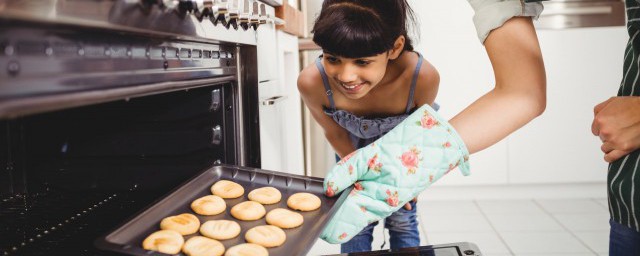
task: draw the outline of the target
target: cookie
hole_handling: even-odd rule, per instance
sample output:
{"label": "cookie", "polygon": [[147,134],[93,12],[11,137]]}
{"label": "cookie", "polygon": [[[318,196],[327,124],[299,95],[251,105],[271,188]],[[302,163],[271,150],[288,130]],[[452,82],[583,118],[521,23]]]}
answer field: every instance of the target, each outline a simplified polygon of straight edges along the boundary
{"label": "cookie", "polygon": [[244,193],[244,188],[239,184],[231,181],[225,180],[221,180],[212,185],[211,190],[213,194],[225,199],[237,198],[243,195]]}
{"label": "cookie", "polygon": [[228,249],[226,253],[225,252],[225,256],[268,256],[269,254],[267,249],[262,246],[255,244],[247,243],[242,244],[236,245]]}
{"label": "cookie", "polygon": [[310,193],[300,192],[301,193],[296,193],[290,196],[287,201],[287,204],[291,209],[303,211],[312,211],[317,209],[321,206],[321,201],[319,197]]}
{"label": "cookie", "polygon": [[198,218],[192,214],[186,213],[183,214],[167,217],[162,220],[160,224],[160,228],[164,230],[173,230],[177,232],[182,235],[189,235],[197,232],[200,226],[200,222]]}
{"label": "cookie", "polygon": [[281,245],[285,242],[286,238],[286,234],[281,228],[271,225],[264,225],[260,226],[257,226],[248,230],[245,235],[245,239],[250,243],[261,245],[268,248],[272,247],[276,247]]}
{"label": "cookie", "polygon": [[200,228],[200,233],[205,236],[211,238],[219,240],[225,240],[233,238],[239,235],[241,231],[241,227],[237,222],[228,220],[212,220],[204,223]]}
{"label": "cookie", "polygon": [[251,191],[248,195],[249,200],[268,205],[270,204],[274,204],[280,201],[282,196],[279,190],[273,187],[263,187]]}
{"label": "cookie", "polygon": [[248,221],[257,220],[261,218],[266,214],[266,210],[262,204],[252,201],[244,201],[232,207],[230,212],[233,217],[240,220]]}
{"label": "cookie", "polygon": [[225,249],[223,244],[218,241],[208,238],[200,236],[194,236],[187,240],[183,246],[182,250],[186,255],[191,256],[220,256],[224,254]]}
{"label": "cookie", "polygon": [[266,216],[266,222],[271,225],[286,229],[298,227],[298,226],[302,225],[304,220],[302,214],[286,209],[281,208],[277,208],[270,211]]}
{"label": "cookie", "polygon": [[191,209],[198,214],[203,215],[216,215],[225,211],[226,207],[226,203],[221,197],[214,195],[209,195],[197,199],[193,201],[191,205]]}
{"label": "cookie", "polygon": [[162,253],[171,254],[175,254],[179,253],[184,243],[184,239],[181,234],[176,231],[172,230],[161,230],[153,233],[144,239],[142,246],[145,250],[150,250],[157,251]]}

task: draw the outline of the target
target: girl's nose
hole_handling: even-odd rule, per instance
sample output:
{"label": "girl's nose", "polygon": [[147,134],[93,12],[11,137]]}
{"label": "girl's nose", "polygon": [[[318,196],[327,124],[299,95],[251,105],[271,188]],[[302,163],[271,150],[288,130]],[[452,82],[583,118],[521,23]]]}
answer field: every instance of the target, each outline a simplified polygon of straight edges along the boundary
{"label": "girl's nose", "polygon": [[357,73],[353,70],[349,68],[344,68],[338,75],[337,77],[340,82],[344,83],[348,83],[353,82],[357,80]]}

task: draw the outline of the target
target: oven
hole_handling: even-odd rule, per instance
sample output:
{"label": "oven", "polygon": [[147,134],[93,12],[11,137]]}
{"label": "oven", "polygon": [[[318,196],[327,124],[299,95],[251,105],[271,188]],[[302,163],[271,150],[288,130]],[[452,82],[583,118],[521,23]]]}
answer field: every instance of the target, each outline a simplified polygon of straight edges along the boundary
{"label": "oven", "polygon": [[256,41],[259,25],[273,20],[264,10],[271,6],[252,0],[7,0],[0,2],[0,167],[0,253],[4,255],[111,255],[95,248],[94,241],[180,184],[212,165],[221,164],[260,167]]}

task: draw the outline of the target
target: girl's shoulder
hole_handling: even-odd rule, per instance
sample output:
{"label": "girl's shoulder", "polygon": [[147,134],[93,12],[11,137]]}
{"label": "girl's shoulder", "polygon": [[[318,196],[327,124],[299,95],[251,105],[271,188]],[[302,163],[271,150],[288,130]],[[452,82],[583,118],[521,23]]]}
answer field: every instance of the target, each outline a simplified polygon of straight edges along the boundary
{"label": "girl's shoulder", "polygon": [[307,105],[315,105],[320,106],[328,104],[328,102],[323,84],[322,76],[321,76],[320,72],[316,66],[315,63],[311,63],[302,70],[299,74],[297,81],[297,86],[300,93],[304,100]]}

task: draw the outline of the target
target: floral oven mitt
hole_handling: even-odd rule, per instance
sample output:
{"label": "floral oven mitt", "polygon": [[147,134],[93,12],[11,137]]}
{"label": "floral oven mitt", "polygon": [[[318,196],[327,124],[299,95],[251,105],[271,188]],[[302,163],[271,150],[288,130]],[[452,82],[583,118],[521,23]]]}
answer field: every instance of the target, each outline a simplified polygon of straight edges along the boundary
{"label": "floral oven mitt", "polygon": [[329,196],[333,196],[353,184],[354,188],[321,234],[321,238],[330,243],[345,243],[371,223],[387,217],[418,195],[422,191],[445,174],[458,167],[465,176],[469,175],[468,152],[461,138],[447,121],[441,117],[427,104],[418,109],[388,133],[373,143],[346,156],[332,168],[326,177],[324,183],[325,192]]}

